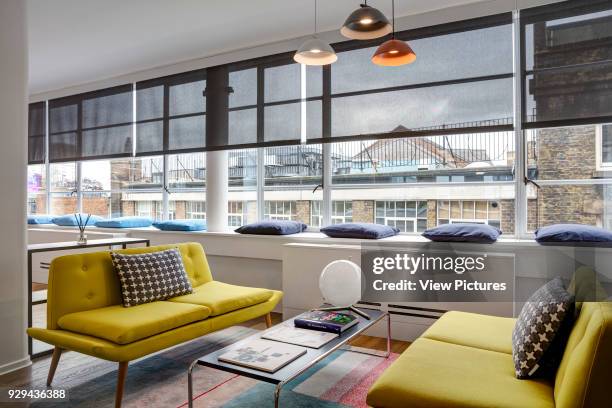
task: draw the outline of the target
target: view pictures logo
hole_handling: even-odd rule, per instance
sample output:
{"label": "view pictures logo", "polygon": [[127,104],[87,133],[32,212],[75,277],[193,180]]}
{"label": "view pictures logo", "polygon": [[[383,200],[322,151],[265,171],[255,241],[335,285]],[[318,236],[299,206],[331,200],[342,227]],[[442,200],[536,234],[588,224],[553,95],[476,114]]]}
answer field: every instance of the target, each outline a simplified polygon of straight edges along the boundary
{"label": "view pictures logo", "polygon": [[414,275],[417,271],[424,272],[454,272],[460,275],[466,272],[483,271],[486,267],[485,262],[488,255],[478,256],[427,256],[423,254],[416,256],[398,253],[390,257],[375,257],[372,261],[372,273],[379,275],[387,271],[404,271]]}

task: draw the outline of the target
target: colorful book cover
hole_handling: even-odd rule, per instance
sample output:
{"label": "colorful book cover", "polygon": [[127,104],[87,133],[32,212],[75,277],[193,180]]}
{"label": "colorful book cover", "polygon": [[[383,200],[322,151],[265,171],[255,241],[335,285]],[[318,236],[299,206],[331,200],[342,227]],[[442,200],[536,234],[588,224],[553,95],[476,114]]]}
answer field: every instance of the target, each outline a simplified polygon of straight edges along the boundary
{"label": "colorful book cover", "polygon": [[326,331],[339,334],[358,323],[358,319],[356,316],[344,313],[329,311],[315,311],[317,310],[304,313],[295,318],[294,321],[295,326],[301,328]]}

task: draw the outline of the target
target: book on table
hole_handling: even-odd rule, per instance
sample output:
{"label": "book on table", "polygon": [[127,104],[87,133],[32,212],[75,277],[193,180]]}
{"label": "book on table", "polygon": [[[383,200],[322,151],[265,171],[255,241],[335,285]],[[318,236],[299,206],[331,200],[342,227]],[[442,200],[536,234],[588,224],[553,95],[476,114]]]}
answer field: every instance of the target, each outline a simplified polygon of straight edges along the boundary
{"label": "book on table", "polygon": [[287,324],[282,324],[274,328],[266,331],[261,337],[264,339],[298,345],[317,349],[328,343],[330,341],[338,337],[339,334],[300,328]]}
{"label": "book on table", "polygon": [[294,318],[294,325],[300,328],[318,330],[339,334],[350,328],[358,323],[358,318],[351,314],[335,312],[336,311],[319,311],[316,310],[312,311],[306,312]]}
{"label": "book on table", "polygon": [[237,345],[218,357],[218,360],[224,362],[242,366],[266,372],[273,373],[306,353],[306,349],[298,346],[272,341],[259,339],[246,342]]}

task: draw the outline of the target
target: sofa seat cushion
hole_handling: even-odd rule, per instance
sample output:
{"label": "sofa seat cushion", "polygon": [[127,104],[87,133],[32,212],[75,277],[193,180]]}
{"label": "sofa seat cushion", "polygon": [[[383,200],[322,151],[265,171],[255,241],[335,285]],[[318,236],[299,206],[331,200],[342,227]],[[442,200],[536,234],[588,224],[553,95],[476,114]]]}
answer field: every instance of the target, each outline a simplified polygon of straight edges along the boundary
{"label": "sofa seat cushion", "polygon": [[451,311],[446,313],[439,319],[424,333],[422,337],[455,344],[474,347],[487,350],[512,354],[512,335],[516,320],[513,318],[501,317],[455,311]]}
{"label": "sofa seat cushion", "polygon": [[535,408],[554,407],[553,385],[545,380],[520,380],[515,377],[512,356],[506,353],[502,353],[442,342],[421,337],[413,343],[378,379],[370,389],[367,398],[368,405],[376,408],[415,407],[486,407],[509,408],[526,407]]}
{"label": "sofa seat cushion", "polygon": [[187,324],[206,319],[210,314],[210,310],[204,306],[192,304],[158,301],[128,308],[118,305],[68,314],[61,317],[58,322],[59,328],[108,340],[118,344],[128,344]]}
{"label": "sofa seat cushion", "polygon": [[272,290],[239,286],[224,283],[215,281],[211,281],[194,288],[194,293],[168,299],[169,301],[177,303],[187,303],[205,306],[211,310],[211,316],[218,316],[236,310],[265,302],[271,298],[273,294]]}

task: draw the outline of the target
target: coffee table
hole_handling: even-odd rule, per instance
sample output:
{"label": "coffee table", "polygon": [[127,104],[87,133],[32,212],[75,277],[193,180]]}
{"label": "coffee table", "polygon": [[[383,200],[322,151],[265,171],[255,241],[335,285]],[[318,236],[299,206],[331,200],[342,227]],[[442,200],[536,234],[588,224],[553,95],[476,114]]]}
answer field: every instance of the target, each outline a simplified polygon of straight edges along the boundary
{"label": "coffee table", "polygon": [[[233,348],[242,343],[258,339],[268,330],[273,330],[274,328],[259,332],[219,350],[208,354],[193,361],[190,365],[188,371],[188,400],[189,408],[193,407],[193,385],[192,380],[193,370],[196,365],[206,366],[277,385],[274,392],[275,408],[279,408],[279,399],[281,390],[284,385],[335,351],[346,346],[349,341],[362,333],[386,317],[387,321],[387,352],[380,352],[359,348],[350,349],[355,352],[385,357],[390,356],[390,315],[384,311],[368,309],[369,320],[358,316],[358,323],[344,332],[338,337],[324,345],[320,349],[307,348],[307,353],[273,373],[266,372],[219,361],[218,357],[226,352],[229,348]],[[289,319],[281,324],[293,324],[293,319]]]}

